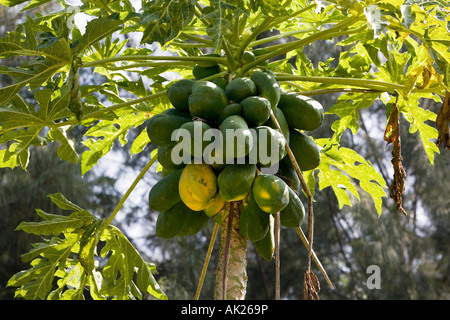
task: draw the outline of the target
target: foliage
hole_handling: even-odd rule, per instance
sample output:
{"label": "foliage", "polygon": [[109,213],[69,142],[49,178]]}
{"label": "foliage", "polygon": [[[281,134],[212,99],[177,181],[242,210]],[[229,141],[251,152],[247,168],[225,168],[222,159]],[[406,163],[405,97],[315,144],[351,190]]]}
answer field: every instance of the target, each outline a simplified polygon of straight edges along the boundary
{"label": "foliage", "polygon": [[[286,91],[296,91],[308,96],[343,92],[336,104],[329,107],[326,115],[336,117],[332,125],[333,135],[315,140],[322,146],[323,163],[317,169],[304,173],[311,190],[318,183],[319,191],[331,185],[340,207],[351,204],[350,195],[360,198],[360,188],[370,195],[377,211],[381,215],[382,198],[386,196],[386,182],[370,163],[354,151],[341,145],[341,137],[349,128],[353,136],[359,129],[359,112],[379,102],[386,106],[386,123],[395,108],[410,124],[409,133],[417,132],[430,164],[434,163],[435,154],[440,152],[437,142],[447,145],[446,137],[448,116],[444,114],[436,128],[436,112],[420,107],[423,99],[443,100],[450,88],[450,58],[449,5],[440,1],[357,1],[294,1],[250,0],[244,1],[226,0],[196,1],[142,0],[140,11],[129,1],[84,1],[76,10],[61,1],[62,10],[43,16],[30,17],[14,31],[0,39],[0,59],[23,56],[27,59],[17,67],[0,66],[0,73],[8,76],[15,82],[0,89],[0,160],[0,168],[22,167],[25,171],[29,163],[30,149],[54,142],[59,143],[58,155],[62,160],[81,164],[81,175],[85,174],[111,151],[114,141],[126,146],[130,130],[138,127],[152,116],[170,107],[165,92],[172,83],[172,71],[188,78],[197,62],[218,62],[225,71],[219,75],[244,75],[268,60],[283,56],[267,65]],[[160,298],[164,297],[151,276],[153,270],[133,249],[131,255],[120,261],[119,253],[131,247],[129,242],[110,222],[134,187],[138,178],[107,221],[100,220],[60,196],[52,195],[54,202],[73,212],[67,216],[56,216],[37,210],[43,222],[20,224],[22,230],[45,235],[64,233],[64,238],[55,237],[37,245],[24,258],[32,263],[32,268],[12,278],[10,284],[20,287],[16,295],[31,298],[69,297],[80,298],[85,284],[91,286],[91,297],[135,298],[148,291]],[[314,66],[303,49],[317,40],[340,39],[339,45],[351,48],[342,53],[336,67],[330,59]],[[101,273],[105,285],[100,285],[98,272],[94,266],[94,253],[99,241],[107,243],[100,253],[100,258],[111,252],[108,261],[119,261],[121,269],[111,269],[107,262]],[[79,70],[87,68],[104,77],[104,82],[85,86],[79,82]],[[88,149],[80,154],[68,133],[78,127],[86,128],[82,144]],[[131,146],[130,156],[142,152],[151,141],[142,130]],[[241,64],[243,52],[265,45],[269,50],[248,64]],[[83,32],[68,22],[76,11],[91,17]],[[126,50],[122,35],[140,34],[140,45]],[[29,281],[39,266],[48,272],[40,275],[42,287],[36,288],[36,280]],[[175,53],[161,56],[151,49],[155,41],[163,49]],[[277,29],[280,34],[257,40],[262,31]],[[20,0],[0,0],[1,5],[13,6],[27,2]],[[223,57],[202,57],[204,50],[222,53]],[[49,1],[29,1],[24,10],[36,7]],[[34,99],[28,102],[20,94],[25,90],[32,91]],[[59,278],[56,291],[50,287],[53,277]],[[287,39],[283,44],[271,45],[269,41]],[[134,267],[138,269],[138,281],[133,282]],[[137,75],[138,81],[131,80],[130,73]],[[121,277],[116,278],[112,271],[120,271]],[[116,282],[118,293],[109,286]],[[157,159],[154,154],[149,166]]]}

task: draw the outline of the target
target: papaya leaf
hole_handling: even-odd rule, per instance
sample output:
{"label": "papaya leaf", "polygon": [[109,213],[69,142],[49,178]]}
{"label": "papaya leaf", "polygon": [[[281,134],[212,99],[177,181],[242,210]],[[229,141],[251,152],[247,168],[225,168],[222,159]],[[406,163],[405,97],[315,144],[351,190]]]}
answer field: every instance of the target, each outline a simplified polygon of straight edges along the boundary
{"label": "papaya leaf", "polygon": [[358,93],[347,93],[339,97],[338,102],[329,109],[325,114],[336,114],[340,118],[333,123],[331,128],[335,132],[330,142],[331,144],[338,143],[342,135],[346,129],[350,129],[354,135],[356,134],[359,128],[358,122],[360,110],[370,107],[378,97],[378,94]]}
{"label": "papaya leaf", "polygon": [[99,18],[89,21],[86,27],[86,30],[82,37],[76,46],[73,50],[73,53],[76,54],[80,53],[92,45],[97,43],[108,35],[120,29],[120,27],[124,22],[121,20],[117,19],[113,16],[108,17],[103,17]]}
{"label": "papaya leaf", "polygon": [[[86,287],[90,288],[90,294],[92,299],[141,299],[144,294],[151,294],[159,299],[168,299],[154,278],[155,266],[144,261],[126,237],[115,227],[106,225],[106,220],[97,218],[93,215],[67,199],[61,193],[48,195],[53,203],[63,210],[73,211],[68,215],[59,215],[47,213],[38,209],[37,214],[44,220],[36,222],[23,222],[17,227],[20,230],[42,236],[52,236],[41,242],[33,244],[30,251],[22,255],[22,261],[30,263],[31,268],[18,272],[10,278],[7,285],[16,288],[15,297],[27,299],[78,300],[85,299]],[[102,243],[101,255],[97,254],[98,246],[100,239]],[[98,263],[99,258],[105,262],[104,267],[100,267]],[[117,279],[118,272],[121,278]]]}
{"label": "papaya leaf", "polygon": [[244,7],[244,2],[237,0],[212,0],[211,5],[214,9],[210,12],[203,16],[206,19],[211,19],[212,23],[206,28],[207,33],[210,37],[213,42],[216,46],[220,45],[223,39],[227,39],[233,37],[233,22],[236,17],[242,15],[250,15]]}
{"label": "papaya leaf", "polygon": [[55,73],[65,66],[71,64],[72,60],[72,55],[68,40],[61,38],[51,44],[42,47],[37,41],[40,29],[29,20],[24,25],[19,27],[17,31],[11,32],[5,37],[0,39],[0,58],[5,58],[19,55],[26,56],[37,56],[37,58],[27,60],[18,67],[14,67],[0,66],[0,73],[9,76],[16,82],[0,89],[0,102],[5,103],[12,99],[23,87],[29,86],[31,90],[37,89]]}
{"label": "papaya leaf", "polygon": [[[387,196],[384,188],[386,187],[386,183],[381,175],[373,166],[370,162],[365,159],[355,151],[351,149],[343,147],[339,147],[335,144],[330,147],[323,149],[321,163],[318,168],[319,191],[327,187],[332,187],[338,201],[340,209],[345,205],[352,206],[348,191],[359,200],[360,196],[357,187],[358,186],[370,195],[375,204],[375,208],[380,216],[382,205],[382,198]],[[329,143],[328,139],[317,139],[318,146],[323,146]],[[357,180],[358,184],[354,181]]]}
{"label": "papaya leaf", "polygon": [[195,6],[196,0],[183,0],[179,1],[171,0],[154,0],[156,1],[144,2],[143,5],[140,25],[145,29],[140,43],[148,43],[159,42],[163,46],[170,41],[179,35],[179,33],[194,19]]}
{"label": "papaya leaf", "polygon": [[[159,299],[167,299],[167,298],[157,283],[152,274],[154,267],[152,264],[145,262],[126,237],[116,227],[110,227],[102,235],[101,240],[107,242],[101,251],[101,256],[104,257],[111,253],[103,270],[103,274],[105,283],[100,293],[110,296],[114,296],[118,299],[131,299],[135,285],[141,292],[148,292]],[[134,283],[134,277],[136,280]]]}
{"label": "papaya leaf", "polygon": [[75,164],[79,162],[81,158],[78,154],[75,149],[74,142],[67,137],[66,129],[62,128],[55,128],[48,132],[47,136],[49,140],[56,141],[60,142],[60,146],[58,147],[57,154],[60,159],[68,161],[73,164]]}
{"label": "papaya leaf", "polygon": [[142,112],[137,114],[129,113],[122,116],[115,120],[103,120],[92,127],[86,132],[85,136],[89,137],[82,143],[90,149],[82,153],[81,170],[83,175],[87,172],[104,156],[112,149],[113,143],[118,139],[123,146],[128,142],[127,135],[130,129],[135,126],[139,126],[144,121],[148,119],[147,113]]}
{"label": "papaya leaf", "polygon": [[400,96],[398,104],[400,112],[401,112],[410,124],[409,132],[412,133],[418,132],[424,149],[428,157],[430,164],[434,164],[434,157],[435,153],[440,153],[438,148],[435,143],[438,138],[438,130],[425,122],[431,121],[435,123],[437,115],[433,111],[424,109],[419,106],[421,98],[437,99],[430,94],[418,93],[411,93],[406,100]]}

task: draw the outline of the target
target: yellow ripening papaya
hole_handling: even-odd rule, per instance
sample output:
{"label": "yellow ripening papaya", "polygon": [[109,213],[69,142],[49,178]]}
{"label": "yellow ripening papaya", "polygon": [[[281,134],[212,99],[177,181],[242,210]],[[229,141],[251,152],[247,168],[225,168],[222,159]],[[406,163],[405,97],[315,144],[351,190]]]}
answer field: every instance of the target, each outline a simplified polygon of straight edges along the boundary
{"label": "yellow ripening papaya", "polygon": [[187,164],[180,177],[179,184],[179,190],[180,198],[187,207],[195,211],[201,211],[205,209],[218,190],[217,183],[217,178],[211,166],[204,164]]}

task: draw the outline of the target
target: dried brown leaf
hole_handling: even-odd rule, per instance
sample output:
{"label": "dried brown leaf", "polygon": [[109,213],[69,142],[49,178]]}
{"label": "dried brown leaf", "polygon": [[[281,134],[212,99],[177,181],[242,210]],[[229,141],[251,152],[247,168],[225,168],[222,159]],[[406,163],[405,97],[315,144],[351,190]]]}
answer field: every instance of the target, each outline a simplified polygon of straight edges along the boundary
{"label": "dried brown leaf", "polygon": [[450,136],[449,132],[450,112],[450,92],[447,91],[442,105],[438,113],[436,120],[436,124],[438,132],[438,139],[436,144],[439,146],[442,143],[446,149],[450,149]]}
{"label": "dried brown leaf", "polygon": [[395,201],[397,205],[397,209],[405,215],[407,214],[402,205],[402,196],[405,188],[404,185],[404,181],[406,176],[406,172],[403,167],[402,163],[401,148],[400,130],[399,113],[398,106],[399,105],[395,104],[390,116],[385,130],[384,139],[388,144],[393,143],[393,149],[392,153],[393,157],[392,162],[394,170],[394,179],[390,187],[390,197]]}
{"label": "dried brown leaf", "polygon": [[319,296],[320,286],[317,276],[310,270],[305,271],[304,280],[304,286],[303,299],[306,300],[319,300]]}

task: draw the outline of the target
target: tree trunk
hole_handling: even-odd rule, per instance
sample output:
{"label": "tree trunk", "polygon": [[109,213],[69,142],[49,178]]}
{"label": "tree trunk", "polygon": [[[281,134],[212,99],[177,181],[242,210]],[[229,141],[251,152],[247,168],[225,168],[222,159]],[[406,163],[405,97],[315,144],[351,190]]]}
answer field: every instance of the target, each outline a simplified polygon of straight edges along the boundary
{"label": "tree trunk", "polygon": [[[222,217],[220,237],[220,247],[215,286],[214,300],[245,300],[247,284],[247,252],[246,239],[240,235],[239,230],[240,203],[228,203],[222,212]],[[225,287],[225,296],[223,292]],[[231,217],[231,225],[229,222]]]}

